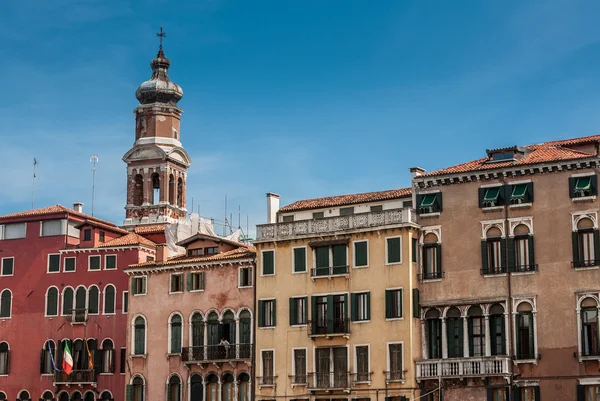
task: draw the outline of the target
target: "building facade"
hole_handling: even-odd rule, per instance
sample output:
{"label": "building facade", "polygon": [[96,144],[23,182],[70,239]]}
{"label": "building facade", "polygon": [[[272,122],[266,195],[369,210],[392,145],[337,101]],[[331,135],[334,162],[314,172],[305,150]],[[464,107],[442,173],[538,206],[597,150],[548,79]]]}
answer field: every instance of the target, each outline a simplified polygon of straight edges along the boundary
{"label": "building facade", "polygon": [[[154,257],[154,244],[145,238],[118,228],[114,225],[82,213],[80,203],[72,209],[56,205],[0,217],[0,400],[23,400],[36,399],[67,401],[74,400],[118,400],[124,397],[125,375],[125,327],[127,320],[128,279],[122,270],[130,264],[142,262]],[[73,360],[73,372],[67,375],[62,368],[64,349],[68,344]]]}
{"label": "building facade", "polygon": [[256,346],[256,370],[255,391],[257,400],[278,399],[338,399],[405,400],[412,399],[418,394],[413,361],[421,356],[419,320],[413,317],[415,301],[418,297],[417,266],[413,261],[413,250],[418,234],[410,189],[396,190],[298,201],[279,209],[279,195],[267,194],[267,224],[257,226]]}
{"label": "building facade", "polygon": [[565,400],[594,401],[600,399],[598,316],[600,305],[600,243],[598,233],[598,170],[600,135],[526,146],[489,150],[484,158],[429,173],[417,168],[413,169],[413,191],[422,231],[419,240],[419,263],[423,279],[420,300],[422,329],[423,359],[416,362],[417,379],[422,387],[445,401],[460,400]]}
{"label": "building facade", "polygon": [[156,261],[131,265],[126,271],[131,283],[127,334],[129,366],[126,376],[126,401],[250,401],[253,372],[254,268],[255,251],[253,247],[222,238],[204,234],[197,234],[177,244],[185,249],[185,254],[168,259],[165,245],[159,245]]}

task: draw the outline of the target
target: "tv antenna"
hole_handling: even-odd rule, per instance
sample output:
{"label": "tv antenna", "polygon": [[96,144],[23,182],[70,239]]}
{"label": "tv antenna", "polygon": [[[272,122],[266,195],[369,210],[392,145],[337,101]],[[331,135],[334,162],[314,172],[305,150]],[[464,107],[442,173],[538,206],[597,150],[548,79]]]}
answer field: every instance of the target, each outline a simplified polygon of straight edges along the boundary
{"label": "tv antenna", "polygon": [[35,190],[36,172],[37,160],[34,156],[33,163],[33,175],[32,194],[32,209],[34,208]]}
{"label": "tv antenna", "polygon": [[95,180],[96,164],[99,160],[98,156],[99,155],[95,154],[91,156],[90,161],[92,164],[92,208],[91,215],[94,216],[94,211],[95,191]]}

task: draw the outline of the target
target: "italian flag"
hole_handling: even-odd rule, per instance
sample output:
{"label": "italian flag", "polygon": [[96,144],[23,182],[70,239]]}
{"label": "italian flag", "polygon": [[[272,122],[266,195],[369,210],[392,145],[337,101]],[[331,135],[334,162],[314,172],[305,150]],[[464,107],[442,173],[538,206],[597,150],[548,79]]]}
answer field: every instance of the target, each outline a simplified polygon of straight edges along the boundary
{"label": "italian flag", "polygon": [[71,374],[71,373],[73,369],[73,361],[71,352],[70,347],[68,342],[65,342],[65,346],[64,350],[62,366],[63,371],[67,374]]}

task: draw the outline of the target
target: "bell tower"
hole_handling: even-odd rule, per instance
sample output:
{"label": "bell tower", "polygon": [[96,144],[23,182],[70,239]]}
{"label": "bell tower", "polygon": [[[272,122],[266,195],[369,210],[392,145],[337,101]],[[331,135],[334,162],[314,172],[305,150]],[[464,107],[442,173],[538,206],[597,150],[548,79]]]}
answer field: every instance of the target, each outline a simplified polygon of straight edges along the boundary
{"label": "bell tower", "polygon": [[181,144],[180,121],[182,111],[177,104],[183,95],[182,88],[170,80],[168,74],[170,63],[163,51],[162,41],[166,35],[161,28],[157,35],[160,39],[159,51],[150,64],[152,71],[152,77],[140,85],[135,94],[140,104],[134,111],[136,119],[135,141],[132,148],[124,155],[123,160],[127,165],[127,197],[125,226],[174,222],[186,217],[186,188],[187,170],[191,163],[191,159]]}

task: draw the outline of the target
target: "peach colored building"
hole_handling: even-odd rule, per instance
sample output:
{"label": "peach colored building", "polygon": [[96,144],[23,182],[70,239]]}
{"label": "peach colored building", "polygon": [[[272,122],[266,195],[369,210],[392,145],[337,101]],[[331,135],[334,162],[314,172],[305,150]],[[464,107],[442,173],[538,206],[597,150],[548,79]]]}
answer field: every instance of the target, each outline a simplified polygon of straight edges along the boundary
{"label": "peach colored building", "polygon": [[251,399],[251,391],[253,358],[254,248],[231,240],[199,233],[177,244],[185,249],[185,254],[167,259],[166,245],[158,245],[156,261],[132,265],[126,271],[131,283],[127,333],[129,363],[126,378],[126,399],[134,401],[247,401]]}
{"label": "peach colored building", "polygon": [[426,392],[434,391],[430,399],[450,401],[489,400],[596,401],[600,399],[600,346],[598,333],[600,302],[600,242],[598,232],[598,178],[600,135],[525,146],[519,146],[490,150],[480,159],[429,173],[414,167],[413,189],[421,232],[419,243],[419,261],[422,277],[420,305],[421,311],[423,358],[416,361],[417,380]]}

